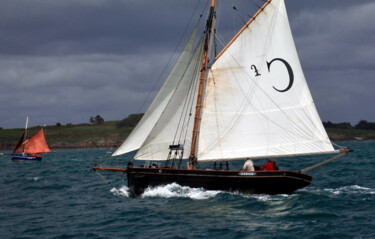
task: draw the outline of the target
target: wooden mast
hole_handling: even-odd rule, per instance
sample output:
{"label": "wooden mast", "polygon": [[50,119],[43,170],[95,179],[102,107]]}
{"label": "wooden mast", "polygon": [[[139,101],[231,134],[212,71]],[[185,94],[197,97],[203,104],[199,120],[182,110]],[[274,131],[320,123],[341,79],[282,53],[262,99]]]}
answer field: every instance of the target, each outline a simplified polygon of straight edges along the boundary
{"label": "wooden mast", "polygon": [[[192,138],[191,151],[189,159],[188,169],[193,169],[196,161],[196,149],[198,136],[200,116],[201,116],[202,101],[202,97],[204,85],[206,74],[207,63],[208,57],[209,43],[211,39],[212,29],[212,25],[215,14],[214,7],[215,9],[215,0],[211,0],[210,13],[207,21],[205,30],[206,36],[205,40],[204,53],[202,61],[202,65],[199,84],[195,116],[194,121],[194,125]],[[248,26],[264,9],[272,0],[267,0],[265,3],[254,15],[243,27],[234,37],[215,58],[215,60],[220,56]]]}
{"label": "wooden mast", "polygon": [[196,160],[196,148],[198,136],[199,123],[201,114],[202,102],[202,97],[205,80],[206,74],[209,50],[209,44],[211,39],[212,29],[213,20],[215,16],[215,0],[211,0],[210,10],[208,19],[206,24],[205,35],[206,33],[205,39],[204,50],[202,62],[201,72],[200,76],[198,93],[195,113],[193,133],[192,138],[191,150],[190,154],[189,159],[188,169],[193,169],[193,166]]}

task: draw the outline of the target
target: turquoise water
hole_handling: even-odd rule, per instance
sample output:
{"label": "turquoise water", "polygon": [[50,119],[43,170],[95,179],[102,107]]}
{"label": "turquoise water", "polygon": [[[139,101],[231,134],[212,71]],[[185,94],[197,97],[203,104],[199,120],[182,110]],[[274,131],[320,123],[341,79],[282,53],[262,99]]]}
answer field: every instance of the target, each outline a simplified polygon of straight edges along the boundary
{"label": "turquoise water", "polygon": [[[349,145],[356,151],[342,159],[309,172],[314,177],[311,185],[292,194],[270,196],[266,195],[247,195],[183,187],[174,184],[149,190],[140,198],[129,197],[126,178],[112,175],[105,175],[111,184],[106,183],[90,169],[110,149],[61,150],[45,155],[41,162],[11,162],[9,152],[0,155],[0,238],[162,238],[375,238],[375,142],[344,142],[340,145]],[[281,169],[300,170],[328,157],[313,157],[278,160],[278,164]],[[117,157],[107,164],[120,166],[126,164],[125,157]],[[242,167],[232,163],[231,168]]]}

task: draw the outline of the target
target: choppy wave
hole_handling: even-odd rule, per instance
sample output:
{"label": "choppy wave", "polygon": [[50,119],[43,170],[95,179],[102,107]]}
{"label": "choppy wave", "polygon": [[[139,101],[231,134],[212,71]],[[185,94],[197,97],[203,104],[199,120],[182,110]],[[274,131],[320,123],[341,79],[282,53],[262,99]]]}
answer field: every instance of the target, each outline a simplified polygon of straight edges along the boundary
{"label": "choppy wave", "polygon": [[[374,164],[374,156],[375,142],[367,143],[356,142],[354,145],[356,150],[351,158],[330,168],[322,167],[313,172],[314,180],[310,186],[290,194],[274,195],[255,195],[191,188],[173,184],[155,188],[149,188],[145,194],[139,198],[135,198],[131,189],[127,187],[127,178],[114,175],[105,176],[114,186],[109,187],[90,170],[94,162],[109,149],[71,150],[59,150],[51,154],[46,154],[42,162],[25,162],[15,163],[10,160],[10,152],[0,157],[1,172],[0,177],[1,192],[0,238],[35,238],[45,235],[52,238],[150,238],[156,235],[166,235],[170,238],[243,238],[253,237],[258,238],[274,237],[283,238],[299,238],[303,237],[316,238],[375,238],[375,196],[374,175],[370,169]],[[306,166],[302,161],[285,159],[289,164],[298,169]],[[350,167],[352,174],[345,175]],[[121,161],[114,160],[114,165]]]}
{"label": "choppy wave", "polygon": [[279,194],[275,195],[261,194],[239,194],[242,196],[248,198],[253,198],[259,201],[267,202],[268,201],[277,201],[292,197],[293,197],[293,194]]}
{"label": "choppy wave", "polygon": [[26,179],[31,180],[36,182],[40,180],[40,177],[29,177]]}
{"label": "choppy wave", "polygon": [[336,188],[322,188],[310,187],[299,190],[300,192],[304,192],[316,194],[332,195],[336,196],[341,195],[350,195],[354,194],[359,195],[374,195],[375,193],[375,189],[366,187],[364,187],[357,185],[347,185],[349,186],[345,186]]}
{"label": "choppy wave", "polygon": [[356,185],[352,185],[348,186],[342,187],[336,189],[332,188],[324,189],[324,190],[334,194],[336,195],[343,194],[375,194],[375,190],[370,188],[363,187]]}

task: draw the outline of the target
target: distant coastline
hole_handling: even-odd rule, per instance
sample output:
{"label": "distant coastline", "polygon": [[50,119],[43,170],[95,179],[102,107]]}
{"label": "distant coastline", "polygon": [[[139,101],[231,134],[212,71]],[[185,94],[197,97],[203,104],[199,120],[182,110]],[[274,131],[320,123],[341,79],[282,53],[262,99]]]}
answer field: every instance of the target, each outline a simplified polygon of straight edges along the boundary
{"label": "distant coastline", "polygon": [[[60,149],[73,149],[96,148],[114,148],[119,146],[122,144],[123,140],[117,140],[101,139],[103,140],[94,141],[74,142],[76,143],[68,142],[58,142],[48,143],[49,147],[53,150]],[[333,136],[335,137],[330,137],[330,140],[334,142],[347,141],[375,141],[375,138],[363,138],[359,137],[341,136]],[[14,149],[15,145],[16,144],[8,144],[0,143],[0,151],[9,151]]]}
{"label": "distant coastline", "polygon": [[[94,148],[114,148],[120,146],[123,142],[123,140],[116,141],[110,140],[99,140],[101,141],[93,142],[81,142],[73,144],[65,143],[67,142],[61,142],[55,143],[50,145],[51,148],[56,149],[73,149]],[[360,137],[340,136],[335,136],[333,137],[329,137],[331,141],[335,142],[346,141],[375,141],[375,138],[367,138],[365,139]]]}
{"label": "distant coastline", "polygon": [[[49,146],[52,150],[59,149],[71,149],[94,148],[111,148],[120,146],[133,129],[137,122],[132,121],[131,123],[128,122],[122,125],[123,121],[110,121],[99,124],[79,124],[75,125],[69,124],[65,126],[59,125],[44,127],[46,140]],[[337,128],[325,127],[331,141],[366,141],[375,140],[375,130],[371,130],[351,128]],[[0,129],[0,151],[9,151],[14,149],[22,134],[25,129],[20,128],[16,129]],[[29,129],[30,136],[40,129],[40,125]]]}

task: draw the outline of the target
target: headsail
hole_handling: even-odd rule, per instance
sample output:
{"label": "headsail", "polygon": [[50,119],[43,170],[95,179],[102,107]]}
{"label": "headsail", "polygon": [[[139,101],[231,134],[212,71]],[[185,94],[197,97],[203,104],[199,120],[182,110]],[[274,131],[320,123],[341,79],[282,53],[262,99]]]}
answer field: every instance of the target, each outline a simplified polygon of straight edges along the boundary
{"label": "headsail", "polygon": [[40,129],[40,130],[25,143],[24,150],[25,153],[33,154],[42,153],[46,153],[51,152],[51,151],[47,144],[45,139],[44,134],[43,128]]}
{"label": "headsail", "polygon": [[309,91],[297,54],[291,32],[284,2],[283,0],[272,0],[258,15],[238,36],[226,49],[211,67],[208,78],[199,136],[198,160],[203,161],[236,159],[250,157],[256,158],[273,157],[280,157],[289,155],[313,154],[335,152],[322,124]]}
{"label": "headsail", "polygon": [[174,67],[155,98],[144,115],[141,120],[123,143],[111,156],[115,156],[123,154],[140,148],[143,143],[152,129],[155,125],[160,116],[164,110],[168,102],[176,88],[186,69],[190,60],[196,36],[197,31],[199,24],[197,24],[195,28]]}
{"label": "headsail", "polygon": [[24,150],[24,145],[26,141],[27,135],[28,120],[28,116],[27,115],[26,121],[25,128],[24,132],[19,141],[17,144],[16,148],[14,149],[13,154],[20,153],[22,153]]}
{"label": "headsail", "polygon": [[193,56],[178,86],[161,116],[160,117],[144,143],[135,156],[134,159],[139,160],[167,160],[169,152],[169,146],[172,144],[181,144],[185,145],[184,150],[184,158],[189,156],[193,125],[193,115],[189,110],[195,108],[191,106],[196,102],[196,92],[200,69],[200,64],[203,54],[203,39],[201,39],[197,46]]}
{"label": "headsail", "polygon": [[13,154],[20,153],[24,152],[23,151],[23,145],[26,139],[26,132],[24,132],[19,141],[16,147],[13,152]]}

